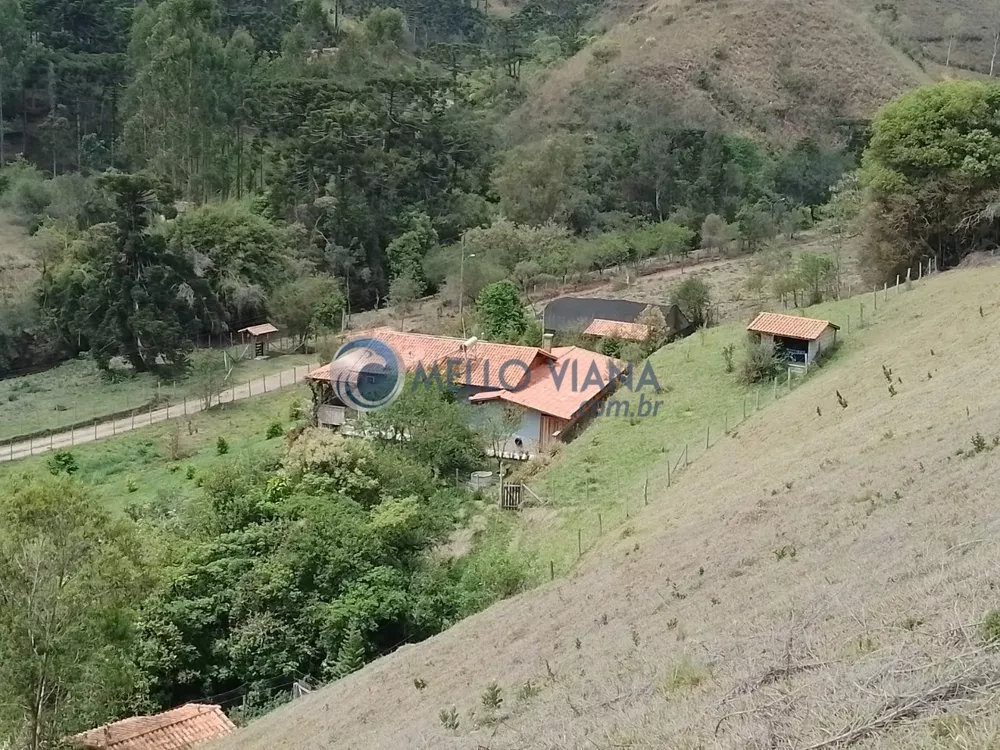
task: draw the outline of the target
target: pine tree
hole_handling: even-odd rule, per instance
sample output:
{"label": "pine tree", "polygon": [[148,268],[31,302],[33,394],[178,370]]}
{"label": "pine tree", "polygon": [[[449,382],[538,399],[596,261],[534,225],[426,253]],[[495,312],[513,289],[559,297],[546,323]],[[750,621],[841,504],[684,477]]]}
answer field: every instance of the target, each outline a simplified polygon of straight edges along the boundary
{"label": "pine tree", "polygon": [[365,643],[363,635],[357,621],[352,621],[345,638],[340,647],[334,667],[334,673],[338,678],[346,676],[360,669],[365,663]]}

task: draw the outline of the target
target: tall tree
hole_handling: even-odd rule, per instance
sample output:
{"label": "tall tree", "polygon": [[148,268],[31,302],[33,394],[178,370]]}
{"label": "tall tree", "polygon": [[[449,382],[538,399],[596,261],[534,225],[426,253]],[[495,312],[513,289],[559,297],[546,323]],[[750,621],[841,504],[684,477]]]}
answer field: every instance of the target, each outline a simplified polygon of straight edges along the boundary
{"label": "tall tree", "polygon": [[208,284],[197,275],[188,257],[171,249],[161,235],[149,231],[156,202],[157,182],[145,175],[107,174],[99,182],[114,200],[114,224],[96,226],[75,246],[74,251],[45,281],[42,300],[51,308],[67,333],[88,343],[94,360],[102,367],[108,367],[113,356],[124,357],[136,371],[143,372],[157,366],[184,367],[196,333],[212,325],[221,312]]}
{"label": "tall tree", "polygon": [[4,107],[4,99],[17,90],[26,67],[28,46],[28,30],[20,0],[0,0],[0,19],[4,19],[0,26],[0,166],[6,163],[6,113]]}
{"label": "tall tree", "polygon": [[116,715],[135,692],[137,675],[131,666],[134,606],[142,592],[144,578],[137,542],[128,525],[111,519],[73,480],[50,478],[16,483],[0,497],[0,741],[31,750],[56,746],[67,732],[79,731]]}

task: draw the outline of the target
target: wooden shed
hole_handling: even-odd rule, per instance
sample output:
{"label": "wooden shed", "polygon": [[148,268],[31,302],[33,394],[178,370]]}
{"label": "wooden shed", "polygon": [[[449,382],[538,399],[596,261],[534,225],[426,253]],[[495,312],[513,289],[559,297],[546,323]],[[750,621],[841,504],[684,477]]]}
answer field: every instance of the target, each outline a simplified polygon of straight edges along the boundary
{"label": "wooden shed", "polygon": [[773,343],[775,347],[791,364],[808,365],[815,361],[820,353],[834,345],[839,327],[829,321],[784,314],[762,312],[758,314],[747,327],[747,331],[758,336],[761,340]]}
{"label": "wooden shed", "polygon": [[267,356],[271,336],[278,332],[278,328],[269,322],[240,329],[239,333],[243,336],[245,341],[249,338],[249,343],[253,346],[255,358]]}

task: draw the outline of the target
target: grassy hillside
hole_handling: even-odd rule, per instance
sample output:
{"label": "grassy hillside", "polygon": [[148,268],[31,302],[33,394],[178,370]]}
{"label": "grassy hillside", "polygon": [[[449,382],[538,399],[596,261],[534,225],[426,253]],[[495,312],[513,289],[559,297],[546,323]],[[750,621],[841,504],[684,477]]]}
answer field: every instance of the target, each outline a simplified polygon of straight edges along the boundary
{"label": "grassy hillside", "polygon": [[[308,387],[300,386],[196,414],[188,419],[163,422],[106,440],[76,446],[71,450],[78,468],[74,476],[95,493],[108,509],[119,512],[131,505],[152,507],[163,513],[175,513],[184,502],[200,497],[199,478],[223,463],[245,454],[256,455],[265,451],[279,452],[284,446],[284,440],[267,438],[268,426],[277,422],[288,428],[292,426],[290,412],[296,402],[303,410],[309,399]],[[52,454],[0,465],[0,482],[18,475],[34,475],[47,471]],[[227,442],[228,452],[223,456],[218,455],[218,440],[221,436]]]}
{"label": "grassy hillside", "polygon": [[[493,607],[424,644],[408,647],[251,725],[217,748],[531,748],[790,747],[981,748],[1000,742],[995,702],[998,655],[984,644],[983,619],[1000,601],[996,591],[996,538],[1000,526],[990,488],[1000,460],[996,370],[999,268],[952,271],[892,300],[835,361],[720,441],[668,487],[657,483],[649,506],[631,520],[629,533],[610,534],[585,556],[574,575]],[[592,459],[599,472],[629,450],[627,430]],[[890,395],[883,367],[891,369],[895,396]],[[630,445],[645,452],[649,434]]]}

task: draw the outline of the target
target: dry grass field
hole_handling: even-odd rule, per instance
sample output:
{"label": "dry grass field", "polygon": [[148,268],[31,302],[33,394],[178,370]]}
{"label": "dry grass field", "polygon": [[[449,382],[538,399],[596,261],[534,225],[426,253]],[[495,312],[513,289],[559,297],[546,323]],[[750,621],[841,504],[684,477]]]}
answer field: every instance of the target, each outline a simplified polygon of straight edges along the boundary
{"label": "dry grass field", "polygon": [[966,750],[1000,746],[1000,653],[986,644],[982,620],[1000,604],[1000,520],[993,488],[1000,470],[1000,374],[997,370],[1000,268],[951,271],[894,298],[837,360],[719,442],[666,489],[661,466],[651,477],[651,503],[624,528],[590,550],[571,575],[490,608],[425,643],[404,648],[349,677],[274,712],[212,748],[254,750],[353,748],[489,748],[493,750],[577,748],[913,748]]}
{"label": "dry grass field", "polygon": [[[776,143],[807,134],[829,134],[842,118],[870,117],[876,108],[900,92],[932,77],[882,36],[871,23],[870,5],[843,0],[708,0],[653,0],[645,3],[627,3],[604,35],[546,77],[511,122],[512,138],[530,138],[546,126],[575,128],[586,121],[588,97],[580,97],[585,88],[600,87],[619,103],[665,101],[684,120],[765,137]],[[598,44],[608,61],[601,63],[593,53]],[[941,5],[939,25],[948,11]]]}

